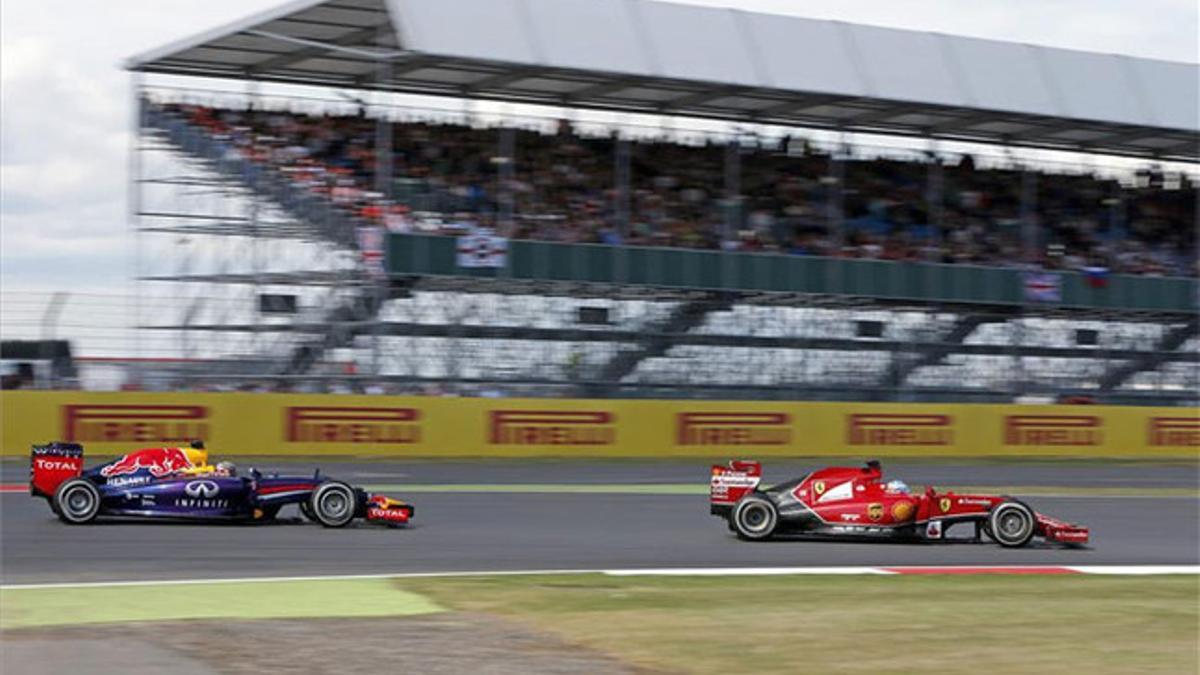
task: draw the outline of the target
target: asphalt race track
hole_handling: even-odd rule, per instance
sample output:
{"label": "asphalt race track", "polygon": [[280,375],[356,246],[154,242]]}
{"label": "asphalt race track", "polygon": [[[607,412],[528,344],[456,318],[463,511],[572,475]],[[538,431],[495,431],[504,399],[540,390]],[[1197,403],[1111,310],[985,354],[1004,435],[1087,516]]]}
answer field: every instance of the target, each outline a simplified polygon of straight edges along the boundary
{"label": "asphalt race track", "polygon": [[[405,531],[362,525],[331,531],[305,522],[285,511],[280,522],[248,525],[157,524],[112,522],[74,528],[58,522],[43,502],[21,493],[0,494],[0,580],[3,584],[57,582],[459,571],[828,565],[915,565],[1200,564],[1197,495],[1100,497],[1071,495],[1027,497],[1036,510],[1092,526],[1092,547],[1084,549],[1045,547],[1007,550],[990,543],[899,544],[786,541],[746,544],[735,539],[720,521],[708,515],[706,498],[695,495],[632,495],[572,493],[394,493],[417,504],[415,524]],[[356,484],[558,484],[707,483],[707,464],[703,462],[517,462],[390,462],[326,463],[324,472]],[[1084,463],[960,465],[922,462],[884,464],[888,474],[902,477],[917,490],[923,484],[1196,489],[1200,482],[1195,464],[1160,465]],[[814,464],[766,463],[767,482],[783,480]],[[5,461],[0,468],[0,481],[11,484],[27,481],[27,462]],[[286,472],[302,472],[313,465],[261,462]]]}

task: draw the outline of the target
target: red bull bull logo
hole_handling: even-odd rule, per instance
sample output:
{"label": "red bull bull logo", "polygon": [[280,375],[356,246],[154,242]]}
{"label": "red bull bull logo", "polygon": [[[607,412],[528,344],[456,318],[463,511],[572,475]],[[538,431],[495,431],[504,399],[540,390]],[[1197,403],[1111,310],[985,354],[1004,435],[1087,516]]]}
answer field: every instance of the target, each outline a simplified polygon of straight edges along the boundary
{"label": "red bull bull logo", "polygon": [[185,452],[179,448],[162,447],[164,448],[149,448],[130,453],[102,468],[100,472],[105,478],[133,474],[143,469],[147,470],[153,477],[163,477],[191,467],[192,465]]}
{"label": "red bull bull logo", "polygon": [[1093,446],[1102,444],[1102,418],[1094,416],[1074,415],[1010,415],[1005,417],[1004,426],[1004,443],[1008,445],[1063,446]]}
{"label": "red bull bull logo", "polygon": [[364,408],[307,406],[285,408],[285,442],[328,443],[413,444],[421,441],[420,411],[413,408]]}
{"label": "red bull bull logo", "polygon": [[677,413],[677,430],[676,441],[678,445],[785,445],[791,442],[790,415],[783,413],[694,412],[696,413]]}
{"label": "red bull bull logo", "polygon": [[953,419],[950,415],[928,414],[852,414],[847,416],[847,443],[851,445],[940,446],[954,444]]}
{"label": "red bull bull logo", "polygon": [[495,445],[610,445],[616,442],[615,414],[605,411],[549,411],[527,410],[499,410],[489,412],[488,443]]}
{"label": "red bull bull logo", "polygon": [[1153,447],[1170,446],[1200,446],[1200,418],[1194,417],[1153,417],[1149,420],[1148,437],[1148,444]]}
{"label": "red bull bull logo", "polygon": [[185,443],[195,440],[209,440],[209,409],[204,406],[176,405],[87,405],[66,405],[62,406],[63,440],[70,442],[133,443]]}

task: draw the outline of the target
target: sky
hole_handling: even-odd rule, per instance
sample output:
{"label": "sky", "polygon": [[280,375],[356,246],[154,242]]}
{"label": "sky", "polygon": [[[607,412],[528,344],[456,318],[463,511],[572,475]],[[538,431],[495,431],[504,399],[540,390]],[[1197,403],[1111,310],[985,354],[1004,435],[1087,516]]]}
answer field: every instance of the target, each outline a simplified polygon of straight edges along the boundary
{"label": "sky", "polygon": [[[134,240],[127,225],[127,174],[131,99],[128,74],[120,68],[124,58],[279,4],[279,0],[0,0],[0,288],[7,303],[16,295],[41,296],[54,291],[132,292]],[[1193,0],[924,0],[690,0],[690,4],[727,7],[1013,41],[1189,62],[1198,61],[1200,10]]]}

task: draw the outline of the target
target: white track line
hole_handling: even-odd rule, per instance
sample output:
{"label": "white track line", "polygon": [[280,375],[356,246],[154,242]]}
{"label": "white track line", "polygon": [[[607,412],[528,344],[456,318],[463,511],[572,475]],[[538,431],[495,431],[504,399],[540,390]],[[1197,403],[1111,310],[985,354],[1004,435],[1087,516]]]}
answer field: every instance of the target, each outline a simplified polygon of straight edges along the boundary
{"label": "white track line", "polygon": [[762,576],[785,575],[889,575],[895,573],[878,567],[759,567],[755,568],[674,568],[607,570],[602,573],[611,576]]}
{"label": "white track line", "polygon": [[923,567],[935,567],[941,569],[967,569],[983,573],[1000,570],[1029,569],[1066,569],[1080,574],[1127,575],[1200,574],[1200,565],[1084,565],[1080,566],[1064,565],[933,565],[929,566],[854,567],[766,567],[744,568],[678,568],[551,570],[519,570],[434,572],[346,575],[190,579],[44,583],[36,584],[0,584],[0,590],[9,591],[52,589],[106,588],[288,582],[468,577],[602,574],[610,576],[768,576],[799,575],[886,575],[901,574],[906,569],[919,570]]}
{"label": "white track line", "polygon": [[1085,574],[1124,575],[1151,575],[1174,574],[1200,574],[1200,565],[1134,565],[1130,566],[1108,565],[1085,565],[1081,566],[1064,566],[1074,571]]}

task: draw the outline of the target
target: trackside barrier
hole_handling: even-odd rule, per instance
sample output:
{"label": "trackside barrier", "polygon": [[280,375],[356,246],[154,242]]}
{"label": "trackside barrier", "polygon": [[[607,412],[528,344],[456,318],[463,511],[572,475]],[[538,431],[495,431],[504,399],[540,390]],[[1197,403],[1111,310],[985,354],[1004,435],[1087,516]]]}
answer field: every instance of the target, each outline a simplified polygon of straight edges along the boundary
{"label": "trackside barrier", "polygon": [[122,453],[132,447],[202,439],[219,454],[339,455],[436,457],[521,456],[627,457],[852,455],[857,456],[1012,456],[1197,457],[1200,453],[1200,408],[1035,405],[521,399],[495,399],[235,393],[11,392],[0,393],[0,429],[4,456],[26,456],[31,445],[56,440],[83,443],[89,455]]}

